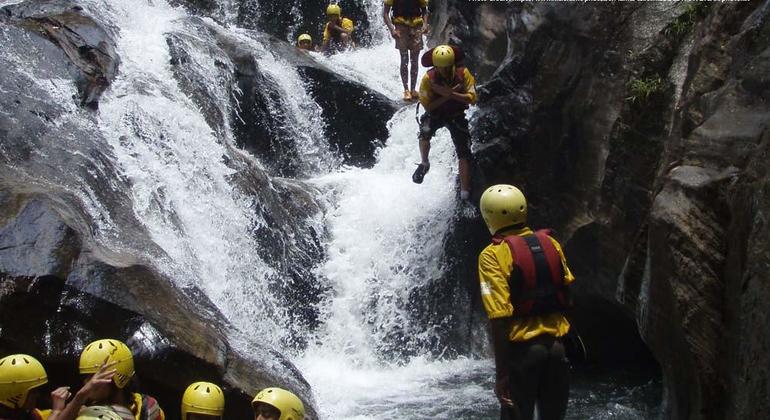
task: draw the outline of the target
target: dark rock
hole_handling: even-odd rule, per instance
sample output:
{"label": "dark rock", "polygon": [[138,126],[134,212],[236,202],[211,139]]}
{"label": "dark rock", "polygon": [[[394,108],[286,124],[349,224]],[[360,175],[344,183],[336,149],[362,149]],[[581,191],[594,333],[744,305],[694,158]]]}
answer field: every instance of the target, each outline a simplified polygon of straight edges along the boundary
{"label": "dark rock", "polygon": [[327,124],[326,134],[332,146],[340,152],[345,164],[361,167],[372,167],[376,161],[376,150],[384,144],[388,137],[387,123],[397,109],[397,105],[391,100],[378,93],[369,90],[332,72],[318,67],[306,66],[298,68],[308,81],[312,94],[322,109],[322,114]]}
{"label": "dark rock", "polygon": [[115,50],[114,36],[90,16],[85,15],[82,8],[69,1],[55,1],[53,2],[28,2],[4,7],[0,16],[4,16],[0,21],[18,26],[47,39],[60,48],[68,58],[70,65],[77,69],[76,83],[79,91],[80,105],[96,109],[102,93],[107,89],[117,73],[120,60]]}
{"label": "dark rock", "polygon": [[[304,177],[316,172],[319,165],[335,166],[338,154],[344,164],[364,167],[373,165],[377,148],[388,138],[387,123],[399,106],[391,100],[359,84],[338,75],[290,45],[267,36],[252,32],[253,42],[263,45],[289,65],[296,66],[301,77],[305,80],[326,124],[314,120],[316,133],[302,133],[297,131],[297,116],[292,114],[286,95],[279,82],[259,67],[257,54],[261,54],[243,40],[233,37],[214,28],[197,19],[192,19],[186,23],[195,30],[195,37],[185,33],[170,33],[167,40],[171,50],[173,69],[182,89],[203,111],[208,123],[221,134],[230,119],[237,145],[254,154],[272,173],[287,177]],[[191,50],[206,52],[215,65],[206,68],[189,54]],[[308,141],[318,142],[318,147],[332,150],[309,150],[315,156],[309,156]],[[211,84],[209,71],[213,66],[218,84]],[[221,98],[233,98],[229,107],[223,109]]]}
{"label": "dark rock", "polygon": [[445,0],[430,1],[431,30],[429,34],[429,46],[433,46],[447,43],[461,47],[466,54],[465,63],[480,83],[488,81],[506,57],[509,47],[509,22],[514,8],[505,3],[491,2],[478,3],[470,2],[460,2]]}
{"label": "dark rock", "polygon": [[[662,369],[666,389],[664,406],[666,418],[686,419],[750,418],[766,411],[764,369],[752,369],[767,358],[759,349],[768,344],[763,334],[753,334],[768,317],[768,305],[758,297],[768,295],[760,274],[768,258],[758,236],[764,231],[764,191],[768,134],[767,70],[768,9],[759,3],[667,6],[649,3],[642,5],[615,4],[584,8],[567,5],[513,5],[509,41],[514,46],[491,81],[481,88],[481,103],[474,122],[476,159],[483,185],[506,181],[522,186],[530,201],[531,225],[555,227],[564,241],[567,258],[579,281],[575,286],[579,305],[575,317],[582,334],[599,347],[601,360],[610,356],[615,345],[594,328],[612,318],[619,322],[611,331],[628,331],[629,321],[637,322],[639,333]],[[646,351],[632,335],[617,337],[619,341],[636,340],[622,351],[641,355]]]}

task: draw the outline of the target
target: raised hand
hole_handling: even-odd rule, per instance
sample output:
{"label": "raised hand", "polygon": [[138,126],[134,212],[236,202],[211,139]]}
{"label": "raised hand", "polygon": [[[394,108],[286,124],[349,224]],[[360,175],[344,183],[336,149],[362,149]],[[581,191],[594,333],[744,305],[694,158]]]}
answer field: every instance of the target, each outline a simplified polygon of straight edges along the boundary
{"label": "raised hand", "polygon": [[70,398],[71,394],[68,387],[60,387],[51,392],[52,406],[52,411],[59,411],[63,410],[66,405],[66,401]]}

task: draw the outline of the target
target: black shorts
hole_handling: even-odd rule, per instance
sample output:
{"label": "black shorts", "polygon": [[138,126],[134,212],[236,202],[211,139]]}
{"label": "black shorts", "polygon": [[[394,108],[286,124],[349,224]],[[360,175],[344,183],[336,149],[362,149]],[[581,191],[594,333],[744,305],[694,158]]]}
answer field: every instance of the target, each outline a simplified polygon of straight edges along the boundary
{"label": "black shorts", "polygon": [[420,119],[420,140],[430,141],[438,129],[445,127],[449,130],[456,152],[458,159],[471,159],[470,142],[471,138],[469,130],[469,125],[464,113],[453,117],[447,117],[432,115],[426,112]]}

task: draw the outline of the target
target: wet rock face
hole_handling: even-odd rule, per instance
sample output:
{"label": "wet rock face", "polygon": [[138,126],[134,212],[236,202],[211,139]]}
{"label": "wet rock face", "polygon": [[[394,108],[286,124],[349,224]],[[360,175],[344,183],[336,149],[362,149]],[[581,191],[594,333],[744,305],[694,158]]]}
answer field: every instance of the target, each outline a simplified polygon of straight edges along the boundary
{"label": "wet rock face", "polygon": [[[172,57],[171,64],[182,89],[203,111],[208,123],[218,132],[224,133],[226,126],[231,126],[238,146],[252,153],[268,168],[270,173],[285,177],[300,178],[312,175],[319,169],[308,163],[306,142],[314,140],[296,132],[297,121],[288,104],[290,93],[283,90],[278,80],[260,68],[257,57],[267,52],[256,51],[241,39],[237,39],[219,31],[194,17],[188,23],[211,39],[207,42],[204,37],[171,32],[167,39]],[[329,166],[335,166],[338,158],[342,164],[364,167],[374,165],[376,149],[387,139],[387,123],[398,108],[396,103],[382,95],[337,74],[317,62],[310,56],[281,41],[253,32],[256,42],[265,43],[273,55],[285,61],[287,66],[296,66],[315,103],[302,105],[311,108],[317,104],[323,119],[308,129],[328,141],[327,150],[317,150],[318,160]],[[191,53],[192,49],[206,51],[206,60],[212,60],[221,84],[213,87],[208,81],[207,76]],[[229,106],[221,108],[222,98],[229,98]],[[297,112],[310,112],[313,110],[301,108]]]}
{"label": "wet rock face", "polygon": [[471,71],[480,83],[488,81],[506,57],[509,44],[509,24],[511,8],[507,4],[495,2],[462,2],[447,0],[435,0],[430,2],[431,28],[429,36],[429,47],[445,43],[460,46],[466,54],[466,61]]}
{"label": "wet rock face", "polygon": [[68,59],[68,65],[75,76],[75,82],[77,86],[81,105],[96,109],[99,99],[116,75],[120,61],[115,51],[114,36],[91,17],[83,14],[82,8],[69,1],[55,1],[43,3],[30,2],[4,7],[0,13],[0,21],[23,28],[48,40],[61,49]]}
{"label": "wet rock face", "polygon": [[[520,185],[529,198],[531,225],[556,227],[578,281],[575,287],[579,300],[594,302],[636,323],[640,334],[662,368],[666,389],[666,418],[685,419],[751,418],[767,411],[766,365],[766,336],[757,332],[768,318],[767,289],[761,269],[767,258],[764,221],[766,162],[770,107],[767,96],[769,12],[760,2],[723,5],[682,5],[670,8],[656,3],[632,8],[622,4],[583,8],[566,5],[512,5],[509,39],[512,48],[499,72],[481,90],[481,103],[474,122],[476,159],[483,185],[504,182]],[[589,322],[578,327],[587,336],[598,326]],[[583,305],[583,316],[595,312]]]}
{"label": "wet rock face", "polygon": [[362,167],[372,167],[376,161],[376,150],[384,144],[388,136],[387,123],[397,109],[397,105],[391,100],[378,93],[363,88],[358,84],[340,77],[332,72],[313,66],[299,67],[300,73],[307,79],[312,94],[322,109],[322,114],[326,123],[326,134],[332,146],[342,156],[344,164]]}

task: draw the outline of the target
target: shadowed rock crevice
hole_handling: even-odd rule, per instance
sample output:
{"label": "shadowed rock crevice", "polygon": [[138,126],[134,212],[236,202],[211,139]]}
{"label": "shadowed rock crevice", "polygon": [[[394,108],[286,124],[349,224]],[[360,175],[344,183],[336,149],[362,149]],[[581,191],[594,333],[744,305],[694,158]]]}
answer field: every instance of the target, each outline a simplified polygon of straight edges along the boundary
{"label": "shadowed rock crevice", "polygon": [[[682,4],[606,5],[584,8],[567,5],[511,5],[510,53],[494,78],[481,88],[481,103],[475,122],[477,161],[484,184],[508,182],[522,186],[530,201],[532,225],[557,227],[578,280],[578,319],[594,316],[600,308],[632,321],[662,369],[666,389],[665,418],[688,419],[746,418],[765,412],[760,369],[745,368],[765,356],[756,351],[767,344],[763,338],[749,336],[759,320],[767,320],[768,306],[754,296],[766,294],[752,269],[767,257],[755,232],[763,230],[763,170],[756,163],[766,155],[767,129],[770,119],[766,90],[767,82],[768,9],[762,2],[710,5]],[[592,323],[577,322],[582,334],[600,346],[611,338],[592,332]]]}

